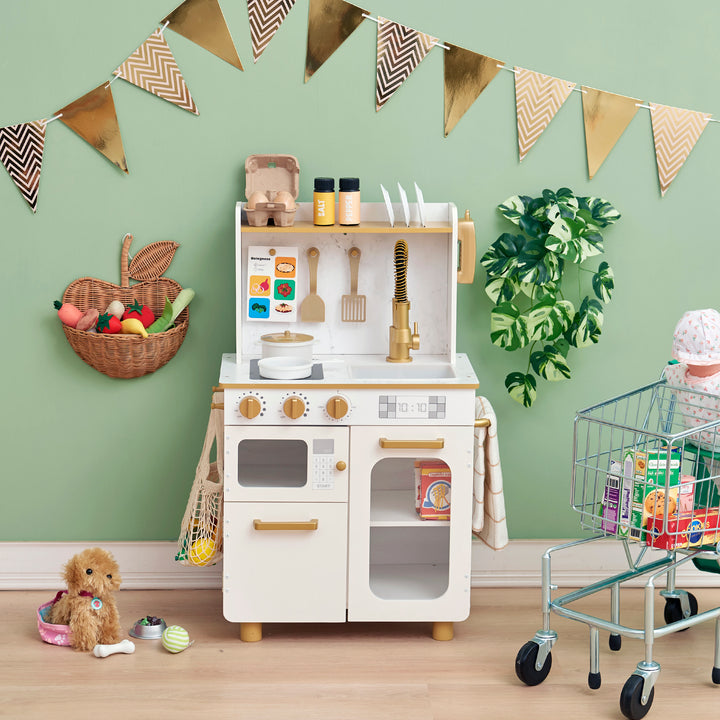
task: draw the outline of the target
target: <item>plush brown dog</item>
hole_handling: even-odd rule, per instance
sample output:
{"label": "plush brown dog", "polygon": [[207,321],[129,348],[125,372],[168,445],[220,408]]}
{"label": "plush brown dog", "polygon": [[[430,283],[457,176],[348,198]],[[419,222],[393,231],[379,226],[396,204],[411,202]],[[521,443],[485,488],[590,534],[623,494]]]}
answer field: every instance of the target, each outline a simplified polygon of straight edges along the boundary
{"label": "plush brown dog", "polygon": [[50,611],[49,623],[68,625],[72,632],[72,646],[77,650],[90,651],[98,644],[111,644],[119,642],[121,638],[121,631],[118,612],[113,593],[120,588],[121,578],[118,565],[110,553],[100,548],[89,548],[72,557],[65,566],[64,577],[68,590],[60,593]]}

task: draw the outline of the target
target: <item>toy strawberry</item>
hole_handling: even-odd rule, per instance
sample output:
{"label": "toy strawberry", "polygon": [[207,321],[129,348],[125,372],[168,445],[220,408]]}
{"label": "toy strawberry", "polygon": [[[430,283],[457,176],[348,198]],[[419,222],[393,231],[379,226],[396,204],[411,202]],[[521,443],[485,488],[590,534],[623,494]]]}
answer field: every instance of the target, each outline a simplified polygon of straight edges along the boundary
{"label": "toy strawberry", "polygon": [[143,327],[148,328],[155,321],[155,317],[151,309],[137,300],[134,300],[131,305],[126,308],[123,314],[122,320],[131,319],[138,319],[142,323]]}

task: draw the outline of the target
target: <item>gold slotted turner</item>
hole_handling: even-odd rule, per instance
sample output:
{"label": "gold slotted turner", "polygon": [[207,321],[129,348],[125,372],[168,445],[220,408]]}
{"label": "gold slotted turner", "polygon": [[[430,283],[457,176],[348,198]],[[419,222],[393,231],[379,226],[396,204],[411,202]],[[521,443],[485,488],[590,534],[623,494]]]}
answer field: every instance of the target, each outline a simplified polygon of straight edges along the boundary
{"label": "gold slotted turner", "polygon": [[305,322],[324,322],[325,318],[325,307],[324,302],[317,293],[317,275],[318,271],[319,249],[312,247],[307,250],[310,283],[309,290],[309,294],[304,298],[300,307],[300,319]]}
{"label": "gold slotted turner", "polygon": [[350,265],[350,295],[342,295],[341,316],[342,322],[366,322],[366,296],[357,294],[358,284],[358,271],[361,254],[360,248],[355,247],[351,247],[348,253]]}

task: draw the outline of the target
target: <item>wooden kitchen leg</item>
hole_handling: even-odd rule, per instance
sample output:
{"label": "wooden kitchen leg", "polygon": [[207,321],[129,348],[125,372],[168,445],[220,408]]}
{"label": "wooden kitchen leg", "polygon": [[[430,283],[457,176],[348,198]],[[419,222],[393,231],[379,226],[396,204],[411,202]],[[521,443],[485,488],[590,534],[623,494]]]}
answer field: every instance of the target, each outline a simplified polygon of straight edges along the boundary
{"label": "wooden kitchen leg", "polygon": [[262,640],[262,623],[240,623],[240,639],[244,642],[256,642]]}
{"label": "wooden kitchen leg", "polygon": [[432,633],[433,639],[440,641],[448,641],[453,639],[454,635],[454,627],[452,622],[433,622],[433,629]]}

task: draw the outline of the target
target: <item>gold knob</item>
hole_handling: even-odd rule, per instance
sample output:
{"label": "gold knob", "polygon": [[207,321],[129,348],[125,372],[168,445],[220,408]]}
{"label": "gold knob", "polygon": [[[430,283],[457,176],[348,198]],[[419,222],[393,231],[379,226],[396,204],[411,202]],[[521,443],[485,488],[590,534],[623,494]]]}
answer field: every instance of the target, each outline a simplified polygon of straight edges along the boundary
{"label": "gold knob", "polygon": [[239,404],[239,411],[241,415],[249,419],[253,419],[260,414],[262,407],[260,402],[255,396],[247,396],[242,398]]}
{"label": "gold knob", "polygon": [[283,403],[283,411],[286,416],[291,419],[296,419],[302,416],[305,411],[305,403],[299,396],[291,396]]}
{"label": "gold knob", "polygon": [[348,413],[349,407],[347,400],[340,395],[336,395],[329,399],[326,405],[326,409],[329,416],[334,419],[341,419]]}
{"label": "gold knob", "polygon": [[339,471],[344,471],[347,467],[347,463],[341,460],[336,463],[336,469]]}

